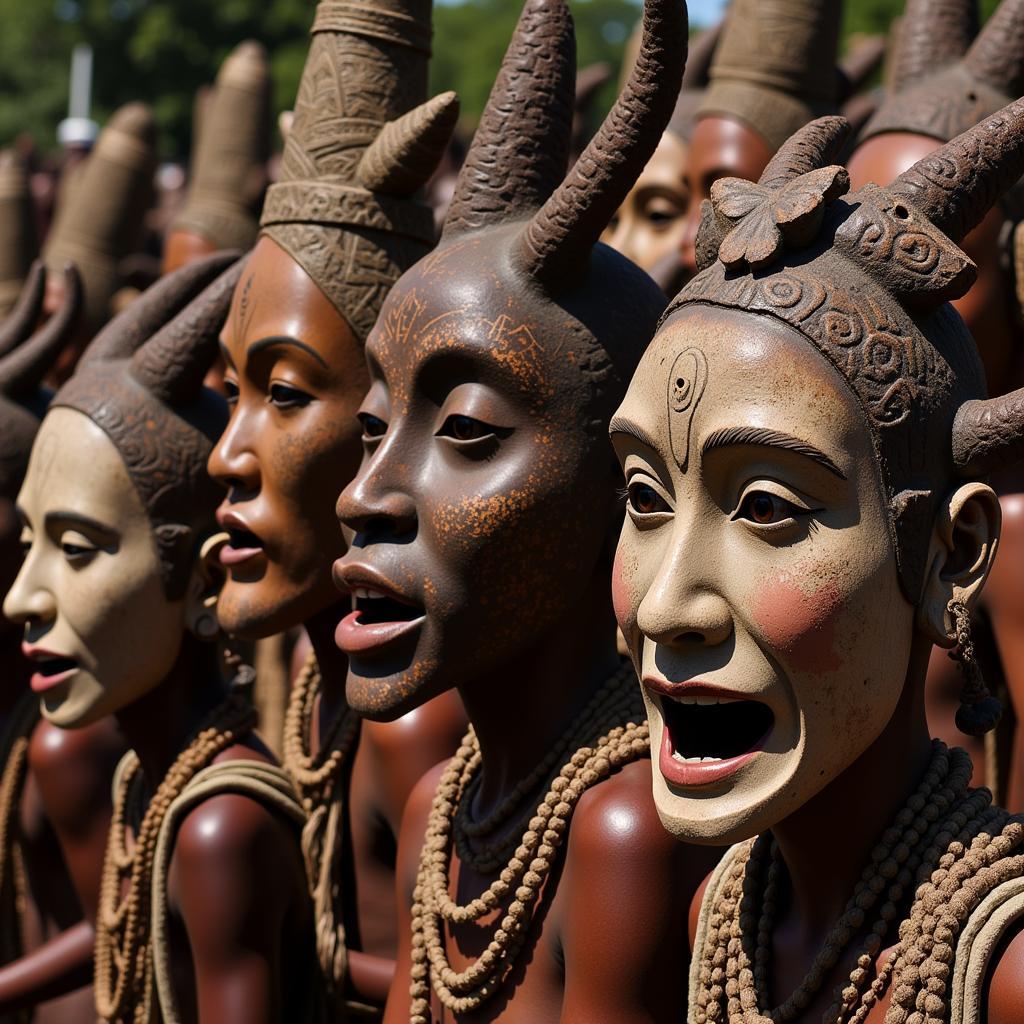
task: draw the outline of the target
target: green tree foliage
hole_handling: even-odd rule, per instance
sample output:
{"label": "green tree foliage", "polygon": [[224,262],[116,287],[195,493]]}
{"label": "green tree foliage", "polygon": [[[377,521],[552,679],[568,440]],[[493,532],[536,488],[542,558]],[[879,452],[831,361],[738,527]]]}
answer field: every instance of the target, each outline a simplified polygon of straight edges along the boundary
{"label": "green tree foliage", "polygon": [[[121,103],[139,98],[153,104],[162,132],[161,144],[164,157],[180,157],[188,152],[193,101],[196,89],[212,80],[220,62],[235,43],[250,37],[264,41],[272,56],[277,111],[291,106],[300,76],[316,0],[0,0],[0,146],[22,131],[31,131],[44,147],[53,147],[55,125],[66,113],[70,50],[76,42],[91,42],[95,52],[94,113],[100,121]],[[471,128],[480,114],[521,6],[521,0],[457,0],[435,4],[435,32],[431,84],[435,91],[454,87],[462,99],[464,129]],[[571,0],[577,28],[579,66],[607,60],[618,73],[623,44],[639,16],[639,0]],[[846,32],[885,32],[893,17],[902,10],[903,0],[846,0]],[[615,80],[607,84],[596,105],[599,111],[607,108],[615,93]],[[981,0],[987,15],[998,0]]]}

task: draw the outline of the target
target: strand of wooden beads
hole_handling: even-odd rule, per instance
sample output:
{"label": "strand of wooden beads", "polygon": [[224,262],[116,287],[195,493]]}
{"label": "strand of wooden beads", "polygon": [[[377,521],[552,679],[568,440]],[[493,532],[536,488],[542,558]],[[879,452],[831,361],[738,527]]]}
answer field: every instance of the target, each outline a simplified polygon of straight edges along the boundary
{"label": "strand of wooden beads", "polygon": [[[471,729],[441,778],[431,810],[413,899],[412,922],[412,972],[410,1024],[428,1024],[430,1017],[430,992],[432,987],[443,1004],[457,1014],[478,1008],[495,992],[514,965],[540,901],[541,890],[567,834],[572,813],[582,794],[625,764],[649,753],[649,734],[633,672],[625,668],[616,673],[616,685],[604,687],[576,722],[596,724],[597,742],[579,747],[560,771],[520,839],[519,845],[490,886],[478,897],[461,907],[449,895],[449,871],[456,812],[481,764],[479,746]],[[474,921],[502,907],[507,898],[512,897],[486,949],[465,971],[455,972],[448,961],[444,944],[444,924]]]}
{"label": "strand of wooden beads", "polygon": [[342,1001],[347,965],[346,939],[343,918],[339,910],[337,894],[340,890],[333,877],[337,849],[344,826],[343,796],[340,790],[342,773],[352,756],[359,734],[359,717],[346,706],[335,716],[322,736],[318,752],[311,752],[312,725],[322,678],[315,655],[311,651],[293,688],[286,713],[283,761],[308,816],[302,831],[301,844],[309,892],[313,902],[318,963],[333,1002]]}
{"label": "strand of wooden beads", "polygon": [[[104,867],[96,927],[95,992],[97,1014],[103,1022],[149,1024],[153,1013],[153,967],[149,944],[150,932],[152,872],[158,834],[168,809],[194,775],[255,726],[256,713],[250,705],[233,693],[207,716],[194,737],[180,753],[150,799],[135,838],[134,849],[129,852],[126,841],[127,807],[133,792],[138,793],[142,780],[138,757],[132,753],[116,794]],[[126,874],[127,888],[122,896]]]}

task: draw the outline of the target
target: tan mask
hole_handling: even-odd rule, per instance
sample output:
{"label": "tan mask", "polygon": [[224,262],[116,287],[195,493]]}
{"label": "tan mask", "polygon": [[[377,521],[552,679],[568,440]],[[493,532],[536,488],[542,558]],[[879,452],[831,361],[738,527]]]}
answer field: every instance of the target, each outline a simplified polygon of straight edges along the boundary
{"label": "tan mask", "polygon": [[49,413],[40,429],[18,503],[24,526],[21,539],[27,548],[26,560],[4,603],[5,616],[27,622],[24,651],[37,662],[30,686],[40,695],[44,716],[61,727],[82,727],[133,702],[165,679],[177,658],[185,628],[185,601],[167,599],[150,520],[119,453],[107,435],[81,412],[59,408]]}
{"label": "tan mask", "polygon": [[614,585],[616,611],[643,685],[651,725],[655,800],[666,829],[691,841],[731,842],[756,834],[809,800],[868,747],[888,722],[903,688],[911,647],[914,609],[901,592],[871,440],[862,414],[836,371],[787,326],[725,310],[687,306],[663,328],[642,361],[612,426],[612,437],[628,482],[627,514],[617,554]]}

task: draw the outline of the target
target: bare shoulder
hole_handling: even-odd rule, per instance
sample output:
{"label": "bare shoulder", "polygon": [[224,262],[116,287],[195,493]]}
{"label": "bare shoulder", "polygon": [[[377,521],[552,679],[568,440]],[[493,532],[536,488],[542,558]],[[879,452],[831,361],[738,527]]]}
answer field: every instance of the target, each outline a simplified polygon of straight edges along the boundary
{"label": "bare shoulder", "polygon": [[987,1017],[988,1024],[1017,1024],[1024,1019],[1024,921],[1018,925],[1015,934],[1005,937],[1001,945],[1001,950],[996,950],[996,964],[991,970],[988,986]]}
{"label": "bare shoulder", "polygon": [[78,730],[60,729],[43,720],[37,724],[30,737],[27,755],[28,767],[36,783],[47,814],[64,829],[74,829],[77,823],[87,827],[98,807],[106,807],[110,803],[112,777],[118,761],[125,752],[125,743],[113,719],[106,718],[94,724]]}

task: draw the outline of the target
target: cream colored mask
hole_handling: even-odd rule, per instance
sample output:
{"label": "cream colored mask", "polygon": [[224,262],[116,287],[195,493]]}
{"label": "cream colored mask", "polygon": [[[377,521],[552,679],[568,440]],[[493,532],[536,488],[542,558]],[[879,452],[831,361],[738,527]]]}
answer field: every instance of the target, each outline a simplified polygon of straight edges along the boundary
{"label": "cream colored mask", "polygon": [[212,560],[208,542],[219,492],[204,470],[213,439],[227,418],[223,400],[202,386],[203,376],[216,351],[217,338],[240,267],[231,268],[210,283],[231,259],[215,257],[166,277],[96,338],[73,377],[56,395],[36,438],[18,502],[26,560],[4,603],[4,615],[25,625],[24,652],[36,664],[30,685],[40,695],[45,716],[60,727],[81,727],[127,706],[157,686],[172,670],[188,632],[208,641],[218,634],[207,566]]}
{"label": "cream colored mask", "polygon": [[[847,172],[829,161],[848,129],[839,117],[812,122],[779,151],[757,184],[727,178],[715,185],[697,243],[700,271],[672,303],[609,429],[627,480],[627,511],[613,576],[615,610],[642,682],[651,720],[655,799],[665,827],[683,839],[733,843],[771,827],[825,788],[879,738],[905,693],[917,693],[931,643],[952,646],[949,602],[977,600],[1000,531],[998,502],[982,475],[1024,454],[1022,394],[986,401],[978,356],[970,336],[947,301],[970,286],[974,266],[955,245],[1024,169],[1024,102],[1018,102],[911,168],[886,189],[869,186],[847,199]],[[998,705],[982,690],[965,694],[957,723],[965,732],[985,732],[997,719]]]}

